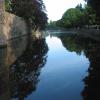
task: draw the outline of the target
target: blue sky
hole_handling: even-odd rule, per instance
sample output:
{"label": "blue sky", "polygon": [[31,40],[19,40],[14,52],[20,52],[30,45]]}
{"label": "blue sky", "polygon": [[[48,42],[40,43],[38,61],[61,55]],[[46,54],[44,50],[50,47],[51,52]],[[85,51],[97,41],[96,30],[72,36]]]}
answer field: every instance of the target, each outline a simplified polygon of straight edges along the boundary
{"label": "blue sky", "polygon": [[63,14],[67,9],[76,7],[77,5],[81,3],[82,4],[84,5],[85,1],[84,3],[84,0],[43,0],[45,4],[46,7],[49,20],[55,21],[61,18]]}

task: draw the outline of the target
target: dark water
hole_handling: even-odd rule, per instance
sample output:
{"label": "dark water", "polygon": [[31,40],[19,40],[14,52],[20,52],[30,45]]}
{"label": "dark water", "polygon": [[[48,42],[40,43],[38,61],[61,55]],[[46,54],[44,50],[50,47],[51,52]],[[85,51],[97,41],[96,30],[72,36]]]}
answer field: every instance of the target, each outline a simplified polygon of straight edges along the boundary
{"label": "dark water", "polygon": [[[82,36],[62,33],[58,35],[50,35],[43,39],[37,40],[39,39],[33,40],[32,45],[28,45],[24,46],[25,41],[18,50],[17,45],[15,49],[0,49],[0,58],[2,58],[0,73],[0,100],[99,100],[100,92],[98,92],[100,89],[100,81],[99,83],[100,77],[100,43],[96,41],[89,38]],[[9,57],[9,58],[6,56],[6,52],[13,50],[16,51],[16,48],[18,52],[14,53],[13,52],[14,56]],[[4,64],[8,61],[13,58],[12,63],[7,66],[9,64]],[[20,57],[15,56],[15,54],[19,54],[20,52]],[[16,57],[15,61],[13,57]],[[4,58],[9,59],[9,60],[5,60],[6,59]],[[21,52],[23,51],[24,53]]]}

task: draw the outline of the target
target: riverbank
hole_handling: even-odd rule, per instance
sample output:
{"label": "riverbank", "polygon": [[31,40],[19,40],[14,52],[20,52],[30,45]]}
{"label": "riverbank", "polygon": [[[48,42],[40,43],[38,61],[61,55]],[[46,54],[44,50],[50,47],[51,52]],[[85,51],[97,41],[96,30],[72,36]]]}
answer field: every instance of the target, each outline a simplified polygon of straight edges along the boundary
{"label": "riverbank", "polygon": [[83,35],[90,38],[100,42],[100,30],[92,29],[81,29],[77,31],[78,34]]}
{"label": "riverbank", "polygon": [[47,33],[48,34],[53,35],[57,34],[55,35],[60,35],[60,33],[67,34],[73,34],[80,35],[91,38],[92,39],[98,41],[100,41],[100,30],[94,29],[59,29],[61,28],[57,29],[58,30],[55,29],[51,30],[53,29],[47,30],[46,29]]}

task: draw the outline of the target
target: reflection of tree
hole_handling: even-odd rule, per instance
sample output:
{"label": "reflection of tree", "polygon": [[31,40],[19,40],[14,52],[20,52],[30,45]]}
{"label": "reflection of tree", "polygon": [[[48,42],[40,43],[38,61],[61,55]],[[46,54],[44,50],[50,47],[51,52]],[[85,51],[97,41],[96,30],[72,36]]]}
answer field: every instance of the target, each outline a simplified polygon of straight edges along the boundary
{"label": "reflection of tree", "polygon": [[88,70],[89,74],[84,80],[85,85],[84,92],[83,90],[82,94],[84,98],[84,100],[100,100],[100,43],[95,43],[95,45],[94,43],[90,49],[89,47],[86,53],[87,58],[88,57],[90,62],[90,66]]}
{"label": "reflection of tree", "polygon": [[78,54],[80,54],[82,49],[83,48],[78,45],[77,44],[78,41],[74,41],[77,39],[77,36],[73,35],[66,35],[68,36],[61,35],[60,37],[65,48],[72,52],[74,51]]}
{"label": "reflection of tree", "polygon": [[47,43],[46,45],[45,39],[37,39],[33,41],[33,46],[32,48],[28,48],[20,58],[12,65],[11,64],[10,71],[10,84],[11,94],[12,98],[17,97],[20,99],[18,100],[24,100],[24,97],[28,96],[31,92],[36,90],[36,86],[39,80],[38,81],[38,77],[40,73],[41,68],[45,65],[46,61],[46,54],[48,50]]}
{"label": "reflection of tree", "polygon": [[60,37],[63,44],[65,48],[72,52],[74,51],[75,52],[78,54],[81,54],[82,51],[87,52],[87,49],[91,47],[92,47],[93,43],[94,45],[96,41],[95,40],[91,40],[90,38],[83,37],[85,36],[77,35],[70,34],[68,35],[64,36],[66,35],[61,35]]}
{"label": "reflection of tree", "polygon": [[80,51],[84,51],[84,53],[89,60],[90,62],[90,66],[88,70],[88,76],[84,78],[85,87],[82,93],[82,95],[84,99],[85,100],[100,100],[100,43],[98,42],[85,37],[72,35],[67,35],[69,36],[60,36],[61,39],[63,44],[68,50],[73,51],[74,51],[79,54],[82,52]]}

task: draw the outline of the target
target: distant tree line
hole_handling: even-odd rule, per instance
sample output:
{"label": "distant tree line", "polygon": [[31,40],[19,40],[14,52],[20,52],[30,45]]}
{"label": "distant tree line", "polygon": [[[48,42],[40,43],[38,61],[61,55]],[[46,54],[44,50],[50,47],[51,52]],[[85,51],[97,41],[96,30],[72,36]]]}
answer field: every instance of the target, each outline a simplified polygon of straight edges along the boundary
{"label": "distant tree line", "polygon": [[98,28],[96,29],[100,28],[100,9],[99,11],[100,6],[98,5],[100,5],[100,1],[98,0],[84,0],[88,3],[83,7],[82,8],[82,4],[78,4],[75,8],[71,8],[69,9],[63,14],[61,19],[57,21],[51,21],[48,23],[48,27],[56,27],[71,28],[84,28],[82,27],[90,28],[88,27]]}
{"label": "distant tree line", "polygon": [[18,16],[22,17],[27,21],[31,23],[32,27],[36,28],[37,30],[37,28],[42,29],[44,29],[47,22],[47,16],[44,3],[43,4],[43,0],[5,0],[5,7],[7,11],[12,13]]}
{"label": "distant tree line", "polygon": [[90,5],[87,5],[83,8],[81,4],[80,4],[78,5],[74,8],[71,8],[66,11],[63,15],[61,19],[56,22],[56,25],[61,27],[68,28],[74,28],[72,27],[76,28],[79,28],[87,26],[92,25],[100,24],[100,21],[98,21],[95,10],[94,11]]}

